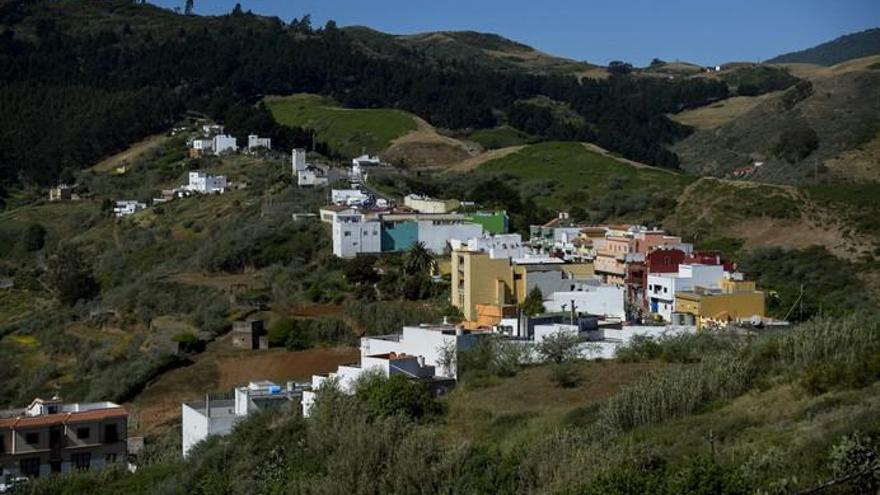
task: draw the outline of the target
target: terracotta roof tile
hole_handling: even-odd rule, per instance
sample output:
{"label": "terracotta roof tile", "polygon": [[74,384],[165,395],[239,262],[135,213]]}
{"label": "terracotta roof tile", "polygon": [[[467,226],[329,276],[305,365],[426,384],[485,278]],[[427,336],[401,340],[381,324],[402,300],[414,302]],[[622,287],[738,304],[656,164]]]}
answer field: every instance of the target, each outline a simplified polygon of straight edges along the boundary
{"label": "terracotta roof tile", "polygon": [[120,418],[128,416],[128,411],[122,407],[79,412],[63,413],[30,417],[21,417],[0,419],[0,428],[21,428],[47,426],[101,420],[113,418]]}

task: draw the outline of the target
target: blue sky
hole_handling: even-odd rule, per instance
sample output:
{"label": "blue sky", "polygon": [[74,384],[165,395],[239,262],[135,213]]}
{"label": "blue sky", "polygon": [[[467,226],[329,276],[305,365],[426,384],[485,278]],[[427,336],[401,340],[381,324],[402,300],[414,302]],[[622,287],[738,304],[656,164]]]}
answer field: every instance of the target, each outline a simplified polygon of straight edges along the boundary
{"label": "blue sky", "polygon": [[[690,61],[708,65],[731,61],[766,59],[781,53],[806,48],[848,33],[880,26],[880,0],[605,0],[446,0],[428,2],[421,0],[239,0],[243,8],[260,14],[277,16],[286,21],[309,12],[316,26],[333,18],[340,26],[365,25],[382,31],[399,34],[439,30],[472,30],[497,33],[552,54],[604,64],[615,58],[643,66],[655,57],[670,60]],[[237,0],[194,0],[196,13],[206,15],[228,13]],[[182,6],[185,0],[152,0],[165,8]]]}

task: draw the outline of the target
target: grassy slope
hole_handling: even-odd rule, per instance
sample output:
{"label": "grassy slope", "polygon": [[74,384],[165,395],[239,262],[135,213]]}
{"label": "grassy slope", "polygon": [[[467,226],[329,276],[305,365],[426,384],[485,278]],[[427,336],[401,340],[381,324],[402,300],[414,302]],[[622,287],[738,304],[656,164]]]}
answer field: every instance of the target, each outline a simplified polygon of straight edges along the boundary
{"label": "grassy slope", "polygon": [[284,97],[268,97],[266,102],[275,118],[282,124],[305,127],[317,131],[317,140],[328,142],[333,149],[350,156],[358,156],[364,149],[369,153],[377,153],[386,150],[393,140],[417,129],[416,122],[411,115],[403,111],[386,109],[347,109],[336,106],[330,101],[318,96],[301,94]]}
{"label": "grassy slope", "polygon": [[661,193],[669,198],[675,198],[693,178],[664,170],[645,167],[640,168],[588,150],[579,143],[549,142],[528,146],[517,152],[481,165],[478,170],[482,171],[509,174],[518,178],[524,186],[546,186],[541,189],[550,189],[549,193],[534,198],[537,203],[553,208],[567,208],[577,205],[588,208],[592,202],[613,193],[644,194]]}

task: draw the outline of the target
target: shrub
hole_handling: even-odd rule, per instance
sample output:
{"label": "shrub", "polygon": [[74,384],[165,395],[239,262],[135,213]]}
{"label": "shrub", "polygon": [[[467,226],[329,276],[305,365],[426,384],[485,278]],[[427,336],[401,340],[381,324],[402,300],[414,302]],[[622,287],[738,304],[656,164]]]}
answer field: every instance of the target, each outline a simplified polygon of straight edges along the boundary
{"label": "shrub", "polygon": [[388,416],[400,414],[416,419],[435,414],[440,411],[439,403],[432,398],[427,386],[423,383],[399,374],[387,378],[379,374],[368,374],[356,384],[357,397],[366,404],[371,414],[378,416]]}

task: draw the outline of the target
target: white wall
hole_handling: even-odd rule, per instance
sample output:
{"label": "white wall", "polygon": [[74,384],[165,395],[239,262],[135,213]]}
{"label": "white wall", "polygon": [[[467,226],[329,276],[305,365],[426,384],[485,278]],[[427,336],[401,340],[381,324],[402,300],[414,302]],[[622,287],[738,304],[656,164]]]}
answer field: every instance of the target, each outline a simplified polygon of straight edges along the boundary
{"label": "white wall", "polygon": [[202,413],[205,411],[197,411],[186,404],[182,404],[182,449],[184,457],[198,443],[206,438],[210,435],[225,435],[230,433],[238,417],[231,415],[208,418]]}
{"label": "white wall", "polygon": [[446,369],[440,366],[441,354],[441,349],[448,345],[455,345],[459,351],[473,347],[480,336],[473,334],[467,334],[459,335],[446,333],[430,328],[424,328],[416,326],[408,326],[403,328],[403,334],[398,341],[367,337],[361,338],[361,357],[393,352],[425,357],[425,365],[436,366],[436,375],[457,378],[457,369]]}
{"label": "white wall", "polygon": [[306,169],[306,149],[293,149],[291,153],[292,161],[292,173],[295,174]]}
{"label": "white wall", "polygon": [[470,223],[435,223],[430,220],[418,220],[418,240],[423,243],[427,249],[436,254],[443,254],[448,244],[451,239],[465,240],[484,235],[482,225]]}
{"label": "white wall", "polygon": [[235,151],[238,149],[237,142],[236,138],[226,135],[216,135],[213,140],[213,149],[215,154],[220,154],[229,151]]}
{"label": "white wall", "polygon": [[362,214],[355,215],[337,215],[332,225],[333,249],[334,256],[345,258],[353,257],[361,253],[381,253],[381,222],[374,220],[365,220]]}
{"label": "white wall", "polygon": [[624,293],[623,287],[608,285],[594,287],[584,287],[584,291],[562,291],[551,293],[550,297],[543,302],[547,312],[554,312],[563,311],[562,306],[566,304],[565,311],[571,311],[571,300],[575,301],[576,312],[620,318],[625,318]]}

